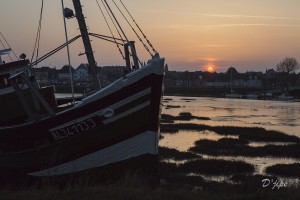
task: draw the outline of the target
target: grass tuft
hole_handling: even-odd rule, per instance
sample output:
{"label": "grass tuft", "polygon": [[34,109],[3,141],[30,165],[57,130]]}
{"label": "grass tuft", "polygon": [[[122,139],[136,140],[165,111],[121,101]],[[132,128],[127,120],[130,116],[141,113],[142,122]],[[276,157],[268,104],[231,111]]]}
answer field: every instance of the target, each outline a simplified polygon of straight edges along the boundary
{"label": "grass tuft", "polygon": [[181,108],[181,106],[177,105],[166,105],[166,109],[177,108]]}
{"label": "grass tuft", "polygon": [[199,160],[195,160],[187,162],[178,166],[178,170],[181,172],[188,173],[197,173],[211,175],[229,175],[241,173],[253,173],[254,171],[254,166],[245,162],[241,161],[216,160],[214,159],[197,159]]}
{"label": "grass tuft", "polygon": [[182,152],[172,148],[163,147],[159,147],[159,153],[161,157],[161,158],[166,159],[183,160],[193,159],[200,158],[200,156],[190,152]]}
{"label": "grass tuft", "polygon": [[162,124],[161,127],[164,130],[174,130],[174,132],[178,132],[180,130],[190,130],[195,131],[208,130],[213,131],[218,134],[220,135],[227,136],[238,136],[240,139],[252,141],[267,142],[292,142],[299,143],[300,145],[300,138],[299,138],[295,136],[291,136],[281,132],[277,131],[267,130],[263,128],[257,127],[246,127],[224,126],[211,126],[199,124],[187,123],[180,123],[176,124]]}
{"label": "grass tuft", "polygon": [[295,177],[300,178],[300,163],[295,163],[293,164],[278,164],[271,166],[267,167],[266,170],[267,173],[278,175],[290,177]]}
{"label": "grass tuft", "polygon": [[203,117],[193,116],[191,113],[187,112],[182,112],[178,115],[180,116],[174,116],[166,114],[162,114],[161,117],[164,120],[176,120],[187,121],[195,119],[200,120],[209,120],[211,119],[207,117]]}
{"label": "grass tuft", "polygon": [[280,146],[272,145],[268,145],[261,147],[253,147],[245,145],[244,140],[238,139],[221,139],[217,141],[205,140],[199,140],[195,142],[195,146],[189,149],[190,151],[198,153],[202,153],[216,156],[221,155],[225,155],[236,156],[234,155],[243,156],[266,156],[285,157],[300,158],[300,144],[286,145]]}

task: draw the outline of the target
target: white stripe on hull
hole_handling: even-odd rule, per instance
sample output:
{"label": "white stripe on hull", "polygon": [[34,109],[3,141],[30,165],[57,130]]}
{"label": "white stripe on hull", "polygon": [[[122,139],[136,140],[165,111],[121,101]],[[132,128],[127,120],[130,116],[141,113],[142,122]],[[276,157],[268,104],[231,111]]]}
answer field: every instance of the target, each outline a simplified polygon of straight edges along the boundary
{"label": "white stripe on hull", "polygon": [[[151,93],[151,89],[150,87],[148,88],[143,90],[133,95],[110,106],[88,115],[86,115],[83,117],[79,118],[75,120],[70,121],[54,128],[53,128],[48,131],[54,131],[64,127],[72,125],[78,122],[83,121],[96,115],[101,116],[105,114],[105,110],[110,109],[114,110],[123,106],[141,97]],[[150,105],[150,102],[149,103]]]}
{"label": "white stripe on hull", "polygon": [[81,157],[72,161],[63,164],[47,169],[31,173],[28,175],[35,176],[51,176],[67,174],[72,173],[103,166],[121,161],[140,156],[146,154],[157,154],[157,144],[158,132],[147,131],[145,132],[119,143],[98,151]]}
{"label": "white stripe on hull", "polygon": [[146,101],[148,102],[145,102],[137,106],[130,109],[125,112],[119,114],[115,116],[110,118],[103,121],[103,124],[107,124],[115,121],[122,118],[127,116],[146,107],[150,105],[150,101]]}
{"label": "white stripe on hull", "polygon": [[150,75],[151,74],[163,75],[164,73],[164,58],[151,58],[153,59],[149,60],[146,66],[132,72],[125,76],[127,78],[121,78],[116,81],[113,83],[92,95],[88,96],[87,98],[83,99],[81,104],[78,104],[78,106],[81,106],[88,103],[96,100],[102,97],[106,96],[115,92],[125,87],[135,83],[145,77]]}

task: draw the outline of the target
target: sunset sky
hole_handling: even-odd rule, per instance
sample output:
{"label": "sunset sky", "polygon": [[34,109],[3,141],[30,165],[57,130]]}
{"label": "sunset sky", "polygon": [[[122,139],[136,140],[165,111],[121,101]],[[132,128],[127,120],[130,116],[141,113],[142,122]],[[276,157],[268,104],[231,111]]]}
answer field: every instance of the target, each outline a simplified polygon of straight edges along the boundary
{"label": "sunset sky", "polygon": [[[207,66],[213,66],[216,71],[224,71],[231,66],[236,67],[239,72],[252,71],[264,71],[268,68],[274,68],[285,57],[295,57],[300,64],[300,0],[184,0],[122,0],[155,47],[166,60],[171,70],[192,71],[207,70]],[[18,55],[24,52],[29,59],[32,54],[38,24],[41,0],[2,0],[0,8],[0,30]],[[65,42],[61,4],[61,0],[45,0],[40,50],[40,56]],[[125,65],[115,45],[93,38],[92,43],[98,65]],[[95,0],[82,0],[83,9],[90,32],[110,35]],[[62,50],[61,52],[40,64],[40,66],[60,67],[67,63],[66,50]],[[75,44],[71,46],[72,60],[71,64],[76,67],[81,63],[86,61],[85,57],[77,55],[84,51],[80,39]],[[69,39],[79,34],[78,25],[76,19],[68,19]],[[150,56],[138,44],[138,55],[142,61],[147,60]],[[137,41],[132,32],[118,14],[116,15],[124,25],[129,37]],[[65,0],[65,5],[73,9],[72,0]]]}

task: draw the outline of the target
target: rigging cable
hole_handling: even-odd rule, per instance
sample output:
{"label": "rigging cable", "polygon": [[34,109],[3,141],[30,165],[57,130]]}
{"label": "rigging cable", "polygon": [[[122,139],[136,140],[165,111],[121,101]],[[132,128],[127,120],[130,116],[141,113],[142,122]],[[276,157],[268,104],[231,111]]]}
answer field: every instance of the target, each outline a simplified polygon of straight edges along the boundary
{"label": "rigging cable", "polygon": [[89,35],[90,35],[97,38],[110,42],[115,43],[121,46],[124,46],[124,44],[116,41],[117,39],[118,38],[113,38],[115,40],[111,40],[112,38],[112,37],[108,37],[98,34],[93,33],[89,33]]}
{"label": "rigging cable", "polygon": [[152,57],[153,55],[147,46],[143,41],[136,31],[126,17],[119,7],[115,2],[114,0],[111,1],[115,4],[115,5],[124,18],[127,22],[128,24],[136,35],[139,40],[143,45],[144,47]]}
{"label": "rigging cable", "polygon": [[68,42],[61,45],[55,49],[40,57],[40,58],[29,65],[31,67],[37,64],[38,63],[42,62],[44,60],[53,55],[65,47],[66,47],[67,44],[70,44],[82,36],[80,35],[79,35],[75,37],[68,41]]}
{"label": "rigging cable", "polygon": [[[0,42],[2,45],[5,50],[6,48],[1,39],[0,37]],[[9,57],[11,61],[13,61],[10,55],[8,54],[7,54]]]}
{"label": "rigging cable", "polygon": [[103,5],[106,10],[106,11],[108,14],[117,32],[121,39],[122,39],[124,43],[124,45],[126,40],[124,40],[118,28],[117,27],[117,26],[111,15],[111,14],[105,4],[103,0],[101,0],[101,1]]}
{"label": "rigging cable", "polygon": [[125,38],[128,43],[131,47],[132,53],[133,54],[135,55],[139,63],[142,65],[142,64],[137,55],[137,54],[132,45],[129,41],[125,33],[119,23],[111,9],[108,3],[107,4],[107,0],[104,0],[105,3],[110,11],[110,12],[115,20],[115,22],[116,22],[118,26]]}
{"label": "rigging cable", "polygon": [[116,45],[123,59],[125,59],[125,58],[122,51],[121,50],[119,45],[118,42],[117,42],[115,37],[109,24],[104,14],[103,10],[102,10],[98,1],[99,0],[96,0],[98,6],[103,16],[103,18],[104,18],[107,25],[114,40],[114,42]]}
{"label": "rigging cable", "polygon": [[122,1],[123,0],[120,0],[121,3],[131,18],[132,20],[135,24],[139,30],[142,34],[144,38],[152,49],[154,53],[158,53],[157,52],[150,41],[148,39],[137,23],[134,19],[132,15],[131,15],[129,11]]}
{"label": "rigging cable", "polygon": [[[17,59],[18,61],[19,59],[11,47],[6,39],[0,31],[0,34],[6,43],[9,48],[10,48],[14,55]],[[0,41],[3,47],[5,48],[4,44],[2,42],[0,38]],[[13,61],[10,55],[8,53],[9,58],[10,56],[11,61]]]}
{"label": "rigging cable", "polygon": [[72,67],[71,64],[70,55],[68,39],[68,35],[66,21],[64,14],[64,4],[63,0],[61,0],[62,8],[62,12],[64,24],[65,34],[66,41],[67,53],[68,58],[69,72],[70,76],[71,88],[73,104],[75,104],[74,88],[73,77]]}
{"label": "rigging cable", "polygon": [[33,53],[31,59],[31,63],[32,63],[35,53],[36,50],[36,60],[38,59],[39,49],[41,35],[42,21],[43,14],[44,0],[42,0],[40,15],[39,24],[36,37]]}

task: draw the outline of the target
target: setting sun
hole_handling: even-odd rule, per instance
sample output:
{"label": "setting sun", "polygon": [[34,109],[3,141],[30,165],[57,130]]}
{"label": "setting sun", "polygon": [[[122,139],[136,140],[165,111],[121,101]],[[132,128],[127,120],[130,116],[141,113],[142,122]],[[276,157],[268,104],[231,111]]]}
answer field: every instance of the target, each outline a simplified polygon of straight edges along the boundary
{"label": "setting sun", "polygon": [[215,71],[215,67],[214,66],[210,64],[210,65],[205,66],[205,69],[206,71],[211,73]]}
{"label": "setting sun", "polygon": [[211,66],[210,65],[207,69],[208,72],[212,73],[214,70],[215,69]]}

